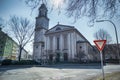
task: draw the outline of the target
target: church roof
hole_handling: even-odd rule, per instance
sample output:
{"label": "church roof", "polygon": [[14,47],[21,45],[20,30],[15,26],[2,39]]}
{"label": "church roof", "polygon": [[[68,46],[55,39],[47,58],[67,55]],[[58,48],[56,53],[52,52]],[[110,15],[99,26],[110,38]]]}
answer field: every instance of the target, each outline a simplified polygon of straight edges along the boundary
{"label": "church roof", "polygon": [[[46,31],[45,35],[51,34],[52,33],[53,34],[65,31],[71,31],[69,30],[74,31],[84,39],[84,41],[82,42],[81,43],[86,43],[90,44],[92,46],[86,38],[77,30],[74,26],[64,25],[58,23],[57,25]],[[78,42],[79,44],[80,42],[79,40]]]}
{"label": "church roof", "polygon": [[74,28],[74,26],[65,25],[59,24],[56,25],[47,31],[46,30],[46,34],[58,32],[69,30],[75,29]]}
{"label": "church roof", "polygon": [[88,40],[76,29],[75,30],[79,35],[85,39],[85,41],[77,41],[77,43],[87,43],[91,45],[89,46],[92,46],[93,47]]}

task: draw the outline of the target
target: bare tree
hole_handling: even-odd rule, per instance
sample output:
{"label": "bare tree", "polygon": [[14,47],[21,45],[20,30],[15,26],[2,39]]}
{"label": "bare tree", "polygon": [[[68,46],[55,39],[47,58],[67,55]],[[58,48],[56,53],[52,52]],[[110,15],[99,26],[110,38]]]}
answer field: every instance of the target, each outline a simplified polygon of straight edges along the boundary
{"label": "bare tree", "polygon": [[81,59],[86,57],[84,56],[86,56],[84,51],[82,50],[81,49],[77,55],[77,57],[79,60],[79,61],[83,60]]}
{"label": "bare tree", "polygon": [[[67,6],[66,12],[69,17],[73,17],[76,19],[74,20],[78,19],[82,18],[80,17],[86,16],[90,18],[90,21],[93,21],[97,18],[104,17],[102,16],[112,18],[116,16],[120,16],[120,0],[63,0]],[[49,1],[47,0],[25,0],[27,4],[28,5],[33,9],[37,7],[38,5],[39,7],[39,4],[43,2],[47,4],[50,0]],[[61,5],[57,8],[61,8],[59,7],[64,5]]]}
{"label": "bare tree", "polygon": [[[103,29],[98,30],[95,34],[94,32],[94,37],[98,40],[107,40],[107,44],[109,44],[112,40],[112,38],[108,32]],[[105,61],[105,51],[109,49],[108,48],[106,45],[105,48],[103,50],[103,61]]]}
{"label": "bare tree", "polygon": [[0,16],[0,28],[4,28],[4,21]]}
{"label": "bare tree", "polygon": [[55,8],[58,12],[59,15],[61,13],[61,9],[63,5],[62,3],[64,3],[68,0],[25,0],[25,3],[30,7],[32,11],[36,8],[37,8],[41,5],[40,4],[44,3],[45,5],[49,6],[50,12],[54,10]]}
{"label": "bare tree", "polygon": [[108,18],[112,18],[116,16],[120,16],[119,14],[120,10],[119,11],[120,7],[120,0],[69,0],[68,2],[67,13],[69,17],[74,17],[75,19],[79,19],[84,16],[85,16],[89,17],[90,21],[94,22],[94,20],[101,18],[106,18],[104,17]]}
{"label": "bare tree", "polygon": [[[89,17],[94,20],[95,19],[100,15],[104,16],[105,17],[106,16],[111,18],[115,16],[117,14],[119,14],[120,5],[119,7],[120,3],[120,0],[69,0],[68,3],[67,12],[70,17],[73,16],[76,18],[76,19],[82,17],[80,16],[85,16]],[[101,12],[102,11],[104,12]]]}
{"label": "bare tree", "polygon": [[33,25],[31,25],[30,21],[26,18],[19,17],[13,16],[12,16],[9,21],[9,25],[10,25],[11,32],[14,36],[17,41],[18,41],[19,47],[19,55],[18,59],[20,62],[21,58],[21,55],[22,51],[27,43],[29,43],[32,39],[32,37],[34,32],[33,29],[34,31],[33,27],[34,29]]}
{"label": "bare tree", "polygon": [[108,45],[112,40],[112,38],[108,32],[103,29],[101,29],[99,30],[98,31],[94,33],[94,37],[99,40],[107,40]]}

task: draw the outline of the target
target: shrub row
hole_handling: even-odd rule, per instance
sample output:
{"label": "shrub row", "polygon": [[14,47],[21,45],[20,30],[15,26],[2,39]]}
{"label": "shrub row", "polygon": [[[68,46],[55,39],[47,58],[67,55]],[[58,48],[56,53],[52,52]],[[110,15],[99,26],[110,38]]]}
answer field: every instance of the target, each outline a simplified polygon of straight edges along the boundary
{"label": "shrub row", "polygon": [[41,64],[33,60],[27,60],[15,61],[8,59],[6,59],[2,61],[1,64],[2,65],[38,65]]}
{"label": "shrub row", "polygon": [[115,64],[119,63],[119,60],[118,59],[108,59],[104,61],[107,63],[117,63]]}

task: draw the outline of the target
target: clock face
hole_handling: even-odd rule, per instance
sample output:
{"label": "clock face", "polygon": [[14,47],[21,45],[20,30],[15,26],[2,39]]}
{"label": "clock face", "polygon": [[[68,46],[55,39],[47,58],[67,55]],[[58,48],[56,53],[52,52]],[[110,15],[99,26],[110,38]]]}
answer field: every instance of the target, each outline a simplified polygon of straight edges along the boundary
{"label": "clock face", "polygon": [[37,20],[36,25],[39,27],[43,25],[43,21],[39,20]]}
{"label": "clock face", "polygon": [[43,41],[43,37],[44,35],[42,31],[37,31],[35,34],[35,42]]}
{"label": "clock face", "polygon": [[40,17],[42,18],[37,18],[36,23],[36,27],[42,27],[47,29],[48,27],[49,22],[48,19],[44,18],[46,17]]}
{"label": "clock face", "polygon": [[41,16],[46,16],[46,10],[42,9],[41,12]]}

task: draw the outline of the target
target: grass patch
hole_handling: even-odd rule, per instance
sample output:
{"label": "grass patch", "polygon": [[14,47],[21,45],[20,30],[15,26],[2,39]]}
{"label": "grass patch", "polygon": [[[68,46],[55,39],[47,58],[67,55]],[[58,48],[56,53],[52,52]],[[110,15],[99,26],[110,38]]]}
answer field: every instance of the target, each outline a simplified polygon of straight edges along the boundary
{"label": "grass patch", "polygon": [[[116,72],[112,73],[109,73],[105,74],[105,80],[120,80],[120,72]],[[88,80],[102,80],[104,79],[100,76],[96,77],[93,78]]]}

